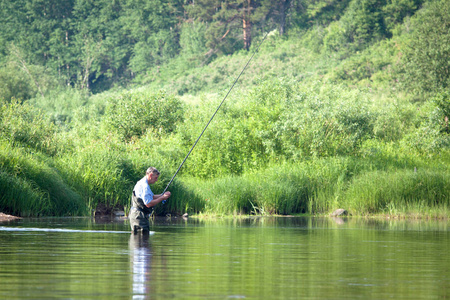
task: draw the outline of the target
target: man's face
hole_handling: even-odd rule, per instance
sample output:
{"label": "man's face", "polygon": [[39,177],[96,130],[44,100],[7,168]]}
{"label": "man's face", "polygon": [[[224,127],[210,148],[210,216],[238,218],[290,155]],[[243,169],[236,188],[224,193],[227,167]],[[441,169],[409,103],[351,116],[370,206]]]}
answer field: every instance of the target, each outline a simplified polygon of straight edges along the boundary
{"label": "man's face", "polygon": [[158,179],[159,175],[158,175],[154,173],[151,173],[147,175],[147,180],[148,184],[152,184],[156,182]]}

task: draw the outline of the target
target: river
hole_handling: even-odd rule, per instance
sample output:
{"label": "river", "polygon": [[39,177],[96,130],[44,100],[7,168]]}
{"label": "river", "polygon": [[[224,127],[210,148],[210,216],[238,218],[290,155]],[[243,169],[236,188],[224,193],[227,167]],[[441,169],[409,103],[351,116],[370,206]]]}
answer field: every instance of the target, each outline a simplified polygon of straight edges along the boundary
{"label": "river", "polygon": [[0,224],[0,298],[5,299],[450,299],[449,221],[423,220],[383,220],[356,218],[341,219],[306,217],[256,217],[248,218],[202,220],[191,218],[160,218],[153,220],[150,235],[131,234],[127,220],[98,220],[90,218],[51,218],[25,219]]}

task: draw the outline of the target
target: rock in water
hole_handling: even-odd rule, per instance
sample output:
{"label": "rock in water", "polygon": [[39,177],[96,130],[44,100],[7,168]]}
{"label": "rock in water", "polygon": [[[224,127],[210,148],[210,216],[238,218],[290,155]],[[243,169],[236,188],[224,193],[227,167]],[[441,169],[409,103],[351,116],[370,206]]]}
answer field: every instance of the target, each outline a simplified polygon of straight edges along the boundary
{"label": "rock in water", "polygon": [[20,217],[10,215],[2,213],[1,211],[0,214],[0,222],[7,221],[9,221],[21,219]]}
{"label": "rock in water", "polygon": [[334,217],[339,216],[347,216],[348,214],[348,212],[344,209],[338,209],[336,210],[330,215]]}

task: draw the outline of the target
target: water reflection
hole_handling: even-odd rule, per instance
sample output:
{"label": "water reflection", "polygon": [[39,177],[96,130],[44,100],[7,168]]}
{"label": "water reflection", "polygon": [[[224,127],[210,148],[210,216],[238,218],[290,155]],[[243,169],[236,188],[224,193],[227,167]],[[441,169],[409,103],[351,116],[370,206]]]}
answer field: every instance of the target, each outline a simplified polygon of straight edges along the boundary
{"label": "water reflection", "polygon": [[[157,232],[153,235],[134,235],[129,232],[129,225],[123,222],[98,224],[90,219],[67,218],[25,219],[13,224],[0,224],[8,229],[0,230],[0,299],[201,299],[227,299],[231,298],[268,299],[447,299],[450,294],[450,220],[399,220],[345,217],[337,219],[314,217],[253,217],[249,218],[198,219],[155,219],[151,228]],[[92,233],[86,234],[86,230],[107,231],[111,233]],[[69,234],[66,229],[77,231]],[[40,228],[30,232],[29,228]]]}
{"label": "water reflection", "polygon": [[330,217],[331,220],[338,225],[342,225],[346,223],[347,219],[346,219],[339,217]]}
{"label": "water reflection", "polygon": [[132,282],[133,299],[145,299],[149,292],[147,282],[148,282],[151,266],[151,258],[152,254],[149,242],[149,233],[140,233],[138,234],[131,234],[129,239],[130,259],[130,264],[132,273],[132,277],[133,283]]}

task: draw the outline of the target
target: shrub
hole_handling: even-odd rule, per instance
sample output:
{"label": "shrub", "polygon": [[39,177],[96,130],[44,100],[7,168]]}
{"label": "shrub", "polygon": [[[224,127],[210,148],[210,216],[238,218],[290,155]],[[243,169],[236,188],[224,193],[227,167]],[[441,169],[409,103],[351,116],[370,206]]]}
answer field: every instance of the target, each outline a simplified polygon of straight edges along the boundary
{"label": "shrub", "polygon": [[182,121],[183,108],[181,101],[163,91],[156,93],[148,94],[148,92],[131,91],[121,93],[117,98],[111,97],[107,106],[104,121],[108,129],[118,132],[125,142],[134,137],[138,138],[144,134],[148,129],[158,134],[167,134],[174,131],[177,123]]}
{"label": "shrub", "polygon": [[445,91],[436,95],[434,99],[433,100],[437,107],[436,115],[437,119],[437,123],[438,123],[440,128],[440,132],[444,134],[450,134],[449,122],[450,116],[450,91]]}
{"label": "shrub", "polygon": [[312,156],[322,157],[337,155],[355,154],[364,140],[372,137],[373,123],[376,116],[370,108],[367,96],[363,93],[348,90],[342,87],[338,87],[326,88],[319,92],[312,89],[299,91],[296,101],[290,101],[276,126],[276,135],[281,139],[285,154],[290,158],[296,158]]}
{"label": "shrub", "polygon": [[20,72],[16,66],[10,64],[0,68],[0,100],[4,100],[8,102],[15,98],[15,99],[26,100],[35,96],[37,92],[36,87],[30,81],[28,77],[24,72]]}
{"label": "shrub", "polygon": [[31,148],[52,155],[56,153],[57,147],[54,142],[56,131],[55,127],[42,112],[38,110],[26,103],[21,104],[16,99],[10,103],[0,103],[0,137],[4,138],[14,145],[30,147]]}

